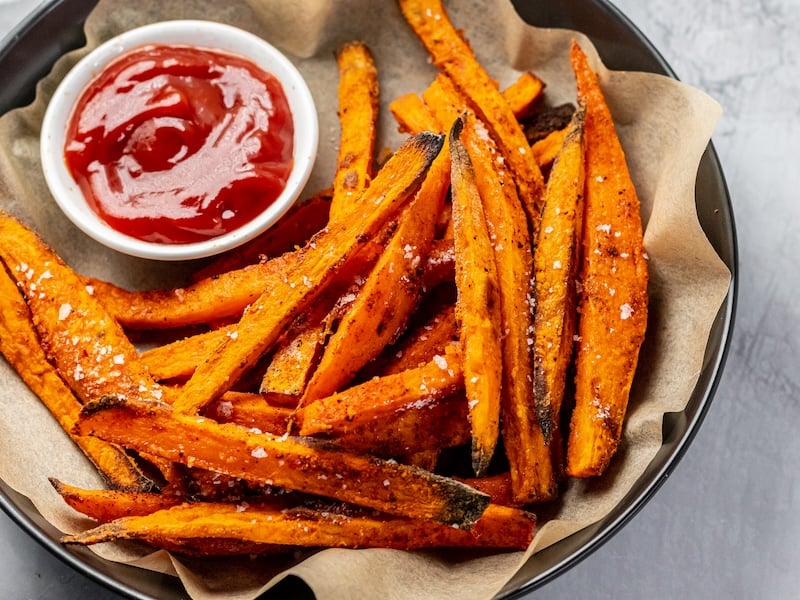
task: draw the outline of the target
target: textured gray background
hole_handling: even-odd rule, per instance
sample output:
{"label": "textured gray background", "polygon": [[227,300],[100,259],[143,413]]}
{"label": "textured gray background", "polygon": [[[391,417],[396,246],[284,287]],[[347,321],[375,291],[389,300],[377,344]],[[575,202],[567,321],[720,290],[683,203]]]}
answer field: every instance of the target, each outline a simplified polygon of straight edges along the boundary
{"label": "textured gray background", "polygon": [[[787,599],[800,597],[800,437],[797,432],[800,397],[800,342],[795,336],[800,330],[800,275],[796,266],[800,247],[800,118],[800,0],[650,0],[617,0],[616,4],[648,36],[682,80],[706,91],[721,103],[725,112],[713,137],[731,191],[740,245],[740,294],[735,331],[723,381],[704,423],[684,459],[658,493],[624,529],[589,558],[527,598],[557,599],[610,598],[678,598]],[[0,598],[113,600],[119,597],[79,575],[48,554],[0,512]],[[36,0],[0,0],[0,36],[37,6]]]}

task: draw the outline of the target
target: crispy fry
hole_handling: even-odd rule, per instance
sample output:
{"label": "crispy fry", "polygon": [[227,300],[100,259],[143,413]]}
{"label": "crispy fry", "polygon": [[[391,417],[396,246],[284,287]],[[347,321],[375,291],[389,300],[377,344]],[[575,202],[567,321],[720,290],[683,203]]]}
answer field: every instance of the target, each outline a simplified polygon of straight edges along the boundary
{"label": "crispy fry", "polygon": [[106,483],[112,488],[135,491],[152,490],[155,485],[126,453],[122,447],[89,437],[75,436],[70,433],[78,417],[81,404],[53,366],[48,361],[41,347],[31,319],[30,312],[15,284],[3,270],[0,274],[0,351],[28,386],[38,397],[85,455],[96,467]]}
{"label": "crispy fry", "polygon": [[619,443],[630,390],[647,322],[647,261],[643,241],[639,202],[613,122],[597,78],[577,43],[572,43],[571,58],[577,81],[579,101],[585,102],[586,197],[583,234],[582,291],[580,300],[579,339],[576,361],[575,394],[576,405],[572,415],[567,453],[567,474],[577,477],[599,475],[604,471]]}
{"label": "crispy fry", "polygon": [[[406,457],[419,453],[436,452],[440,449],[460,445],[469,442],[469,430],[463,394],[456,393],[450,396],[400,405],[394,413],[386,413],[385,419],[366,421],[362,424],[350,423],[336,431],[330,431],[329,438],[344,449],[354,452],[389,458]],[[206,408],[205,416],[222,423],[232,423],[278,436],[286,434],[294,411],[288,408],[271,405],[261,395],[235,392],[229,392]]]}
{"label": "crispy fry", "polygon": [[206,408],[204,415],[220,423],[232,423],[249,428],[255,428],[267,433],[279,436],[287,433],[293,410],[286,407],[271,405],[261,394],[228,391]]}
{"label": "crispy fry", "polygon": [[454,304],[448,304],[426,321],[416,328],[394,346],[388,355],[376,365],[376,373],[384,376],[399,373],[406,370],[418,367],[432,360],[435,355],[444,354],[445,348],[458,338],[455,316],[455,308]]}
{"label": "crispy fry", "polygon": [[301,397],[311,376],[322,355],[325,340],[327,336],[326,326],[324,320],[317,320],[303,328],[285,344],[281,346],[272,358],[260,385],[260,392],[267,394],[279,394],[297,398]]}
{"label": "crispy fry", "polygon": [[438,355],[426,365],[381,378],[375,378],[327,397],[316,400],[298,410],[297,415],[301,435],[312,435],[316,433],[344,433],[350,429],[377,421],[404,410],[416,403],[425,404],[429,399],[433,401],[450,395],[463,387],[463,374],[460,355],[452,346],[447,348],[445,355]]}
{"label": "crispy fry", "polygon": [[420,97],[414,93],[409,93],[403,95],[392,101],[389,105],[389,109],[398,123],[399,131],[412,134],[416,134],[425,131],[442,132],[438,124],[431,114]]}
{"label": "crispy fry", "polygon": [[563,144],[567,134],[568,127],[553,131],[542,139],[537,141],[531,147],[535,159],[540,168],[543,170],[551,166]]}
{"label": "crispy fry", "polygon": [[576,280],[578,273],[583,218],[584,162],[583,140],[584,112],[580,108],[575,114],[563,147],[559,154],[548,181],[542,218],[542,227],[534,255],[536,311],[535,317],[534,372],[534,389],[538,420],[548,444],[561,444],[561,438],[557,435],[567,370],[572,353],[577,315],[576,308],[577,299]]}
{"label": "crispy fry", "polygon": [[541,97],[544,90],[544,82],[531,72],[527,71],[521,74],[512,84],[502,91],[502,95],[514,115],[518,121],[525,118],[530,112],[537,101]]}
{"label": "crispy fry", "polygon": [[293,257],[284,277],[255,301],[238,324],[236,340],[227,336],[213,353],[207,356],[184,387],[176,403],[177,410],[188,413],[197,412],[219,396],[242,376],[278,338],[289,323],[312,302],[336,274],[372,236],[376,234],[387,218],[401,207],[408,197],[416,191],[430,164],[441,149],[442,138],[428,134],[422,134],[407,141],[392,157],[369,187],[364,199],[365,206],[373,206],[373,211],[356,214],[344,224],[329,227],[313,237],[306,247],[288,256]]}
{"label": "crispy fry", "polygon": [[537,418],[531,382],[533,378],[532,360],[533,352],[533,307],[530,299],[533,271],[531,241],[525,222],[525,216],[513,185],[508,184],[505,171],[498,167],[498,154],[482,123],[467,113],[461,138],[471,159],[493,246],[493,254],[498,274],[500,303],[497,308],[501,317],[503,335],[501,342],[503,365],[502,401],[501,414],[504,448],[509,462],[515,501],[519,504],[549,500],[556,496],[557,490],[550,450]]}
{"label": "crispy fry", "polygon": [[192,281],[198,281],[210,278],[223,273],[236,270],[280,255],[306,243],[313,234],[324,228],[328,221],[332,195],[331,190],[325,190],[304,201],[296,204],[273,226],[249,242],[219,256],[203,267],[192,274]]}
{"label": "crispy fry", "polygon": [[207,540],[218,554],[219,540],[234,540],[254,544],[312,547],[322,546],[356,548],[379,547],[409,550],[436,547],[472,547],[525,549],[531,543],[536,519],[529,513],[509,507],[490,505],[479,520],[470,528],[457,528],[422,520],[367,515],[359,511],[337,511],[335,507],[318,510],[301,507],[284,510],[253,504],[199,503],[175,507],[144,516],[122,518],[87,531],[63,538],[63,542],[89,545],[112,540],[135,539],[147,542],[157,547],[186,545],[201,548]]}
{"label": "crispy fry", "polygon": [[349,42],[337,49],[336,58],[340,76],[338,89],[340,141],[336,171],[334,175],[333,198],[329,215],[333,222],[343,219],[362,206],[360,199],[365,189],[369,186],[373,168],[373,157],[379,106],[379,90],[377,72],[371,53],[366,45],[361,42]]}
{"label": "crispy fry", "polygon": [[449,184],[450,161],[448,153],[442,151],[433,162],[417,195],[400,217],[399,227],[335,332],[329,339],[322,357],[306,388],[302,404],[330,395],[352,379],[361,368],[380,353],[383,348],[398,337],[421,296],[423,267],[431,248],[437,221]]}
{"label": "crispy fry", "polygon": [[[402,462],[434,471],[429,459],[438,455],[440,450],[466,444],[471,439],[467,412],[467,404],[462,391],[443,398],[428,399],[407,405],[379,420],[348,428],[331,436],[332,440],[342,447],[351,451],[389,458],[400,458]],[[423,455],[427,456],[428,460],[423,460]]]}
{"label": "crispy fry", "polygon": [[151,375],[156,381],[183,380],[188,379],[193,373],[201,357],[219,344],[223,337],[234,334],[235,329],[233,325],[223,327],[198,334],[167,344],[154,347],[145,351],[140,354],[140,359],[148,369]]}
{"label": "crispy fry", "polygon": [[400,7],[407,21],[430,55],[435,65],[450,77],[457,88],[477,114],[487,125],[514,175],[520,198],[526,211],[531,231],[536,236],[544,189],[544,180],[538,167],[533,160],[529,145],[521,127],[514,114],[491,78],[475,57],[469,46],[450,21],[440,0],[399,0]]}
{"label": "crispy fry", "polygon": [[453,84],[449,77],[443,73],[439,73],[434,80],[423,93],[423,99],[441,128],[445,130],[453,124],[456,119],[468,109],[465,99]]}
{"label": "crispy fry", "polygon": [[33,318],[33,322],[42,344],[55,364],[61,376],[84,403],[108,395],[161,399],[163,393],[162,387],[155,383],[138,357],[137,351],[112,316],[107,313],[101,303],[87,290],[78,277],[36,234],[8,215],[0,214],[0,257],[24,294]]}
{"label": "crispy fry", "polygon": [[[86,285],[112,315],[128,330],[153,330],[175,328],[193,325],[213,325],[230,318],[239,319],[245,309],[267,289],[280,284],[286,277],[286,273],[297,261],[302,250],[295,250],[264,262],[248,265],[240,269],[219,274],[182,288],[136,291],[125,290],[111,283],[88,277],[82,278]],[[346,280],[367,268],[382,250],[382,245],[373,240],[365,240],[351,261],[341,269],[341,278]]]}
{"label": "crispy fry", "polygon": [[54,478],[50,478],[50,483],[69,506],[81,513],[101,523],[112,521],[119,518],[130,516],[142,516],[181,504],[185,500],[177,495],[160,493],[137,492],[113,490],[94,490],[81,488],[64,483]]}
{"label": "crispy fry", "polygon": [[266,484],[332,498],[389,513],[447,523],[468,524],[474,522],[484,510],[488,501],[486,496],[450,479],[392,462],[350,453],[310,439],[257,433],[235,425],[221,424],[196,416],[179,414],[163,403],[125,401],[114,397],[84,406],[77,427],[77,434],[95,436],[125,445],[137,451],[145,451],[185,465],[216,472],[260,485]]}
{"label": "crispy fry", "polygon": [[485,474],[494,452],[499,433],[502,363],[499,283],[493,250],[472,164],[460,137],[463,121],[457,120],[451,132],[450,145],[452,160],[452,190],[457,298],[456,310],[461,348],[463,354],[465,387],[472,430],[472,467],[478,476]]}
{"label": "crispy fry", "polygon": [[107,309],[126,329],[139,330],[180,327],[190,325],[211,323],[227,317],[239,318],[246,307],[256,300],[273,279],[283,276],[293,254],[284,254],[268,261],[250,265],[201,280],[186,287],[160,290],[134,291],[125,290],[113,284],[89,277],[83,278],[84,284],[90,288]]}
{"label": "crispy fry", "polygon": [[489,495],[491,499],[491,504],[495,504],[503,506],[521,506],[515,499],[512,488],[512,481],[510,473],[505,472],[498,474],[474,478],[455,478],[471,487]]}

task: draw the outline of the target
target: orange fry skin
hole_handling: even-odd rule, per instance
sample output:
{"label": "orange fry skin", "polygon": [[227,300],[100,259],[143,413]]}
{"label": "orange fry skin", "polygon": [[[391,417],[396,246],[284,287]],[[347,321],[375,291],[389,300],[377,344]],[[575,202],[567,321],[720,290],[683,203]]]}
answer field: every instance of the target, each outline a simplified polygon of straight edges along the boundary
{"label": "orange fry skin", "polygon": [[[245,545],[246,553],[252,553],[258,545],[281,546],[288,550],[294,547],[390,548],[406,550],[440,547],[500,548],[523,550],[531,543],[535,526],[535,516],[522,510],[491,504],[481,518],[470,528],[456,528],[429,521],[393,517],[368,515],[361,512],[327,507],[323,510],[301,507],[283,510],[254,504],[196,503],[179,506],[141,517],[126,517],[77,534],[64,537],[62,542],[88,545],[112,540],[133,539],[145,541],[156,547],[177,547],[186,546],[199,549],[198,554],[211,555],[220,548],[225,548],[224,540],[236,540]],[[211,551],[201,552],[205,542]]]}
{"label": "orange fry skin", "polygon": [[81,488],[67,484],[51,477],[50,483],[66,503],[75,510],[101,523],[112,521],[119,518],[130,516],[142,516],[180,504],[185,500],[177,495],[162,493],[135,492],[114,490],[95,490]]}
{"label": "orange fry skin", "polygon": [[487,506],[488,497],[454,480],[392,462],[346,452],[327,443],[305,438],[258,433],[236,425],[220,424],[202,417],[177,413],[167,404],[152,402],[130,402],[110,398],[84,406],[76,428],[78,434],[96,436],[125,446],[138,452],[146,452],[185,465],[242,479],[257,485],[269,485],[327,497],[393,514],[448,523],[466,524],[474,522]]}
{"label": "orange fry skin", "polygon": [[115,489],[134,491],[152,490],[155,485],[125,452],[122,447],[89,437],[75,436],[70,433],[76,422],[81,408],[81,403],[47,359],[33,325],[30,312],[15,282],[3,270],[0,274],[0,351],[30,389],[47,408],[60,425],[97,469],[106,484]]}
{"label": "orange fry skin", "polygon": [[24,294],[43,348],[69,386],[83,403],[109,395],[136,398],[143,397],[161,400],[164,391],[153,379],[139,358],[137,351],[114,318],[85,286],[77,274],[68,267],[35,233],[7,214],[0,214],[0,257]]}
{"label": "orange fry skin", "polygon": [[647,260],[643,240],[639,201],[626,164],[625,155],[596,75],[578,44],[573,42],[571,58],[577,81],[579,102],[585,102],[586,187],[583,243],[582,284],[575,382],[575,407],[571,421],[567,450],[567,474],[576,477],[588,477],[603,474],[619,444],[631,386],[647,324],[648,302],[647,292],[648,274]]}
{"label": "orange fry skin", "polygon": [[456,312],[461,349],[464,359],[464,376],[472,433],[472,455],[473,469],[478,476],[485,474],[494,452],[499,433],[502,378],[502,327],[500,311],[499,279],[491,240],[480,196],[476,184],[476,175],[468,153],[460,138],[463,121],[457,120],[451,132],[450,145],[452,160],[452,189],[455,256],[455,278],[457,290]]}
{"label": "orange fry skin", "polygon": [[533,391],[533,308],[530,296],[533,267],[530,235],[525,224],[525,216],[514,187],[508,185],[506,172],[498,166],[498,154],[482,123],[467,113],[462,138],[472,161],[489,228],[498,275],[502,331],[503,381],[501,393],[501,417],[504,447],[509,463],[515,500],[519,505],[549,500],[557,496],[557,486],[550,449],[537,415]]}
{"label": "orange fry skin", "polygon": [[580,107],[574,115],[568,134],[548,180],[540,234],[534,255],[536,311],[534,324],[536,333],[534,348],[534,388],[539,422],[548,444],[562,445],[558,432],[567,371],[573,352],[577,312],[577,298],[576,281],[580,259],[583,216],[584,172],[583,130],[584,124],[584,112]]}
{"label": "orange fry skin", "polygon": [[339,71],[338,102],[338,112],[340,127],[340,140],[336,171],[334,175],[333,192],[330,214],[332,222],[346,217],[353,210],[357,210],[364,190],[369,186],[373,169],[373,157],[379,106],[379,88],[377,71],[370,49],[362,42],[355,41],[344,44],[336,51],[336,59]]}
{"label": "orange fry skin", "polygon": [[384,377],[375,378],[327,397],[319,399],[298,410],[297,415],[301,435],[312,435],[318,433],[342,433],[351,428],[369,425],[372,421],[387,417],[410,405],[448,396],[459,390],[463,385],[463,373],[460,354],[452,348],[448,348],[445,354],[436,357],[426,365]]}
{"label": "orange fry skin", "polygon": [[441,132],[442,131],[420,97],[415,93],[407,93],[395,99],[389,104],[389,108],[398,124],[399,130],[406,133],[415,134],[424,131],[428,131]]}

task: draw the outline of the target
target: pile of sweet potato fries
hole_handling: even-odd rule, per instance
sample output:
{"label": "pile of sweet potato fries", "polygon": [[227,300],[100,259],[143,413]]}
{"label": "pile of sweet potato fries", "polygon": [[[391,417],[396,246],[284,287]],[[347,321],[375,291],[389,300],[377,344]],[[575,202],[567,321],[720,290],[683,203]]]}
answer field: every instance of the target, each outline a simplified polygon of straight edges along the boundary
{"label": "pile of sweet potato fries", "polygon": [[[647,317],[647,268],[637,196],[598,80],[577,42],[570,51],[577,87],[575,107],[547,107],[543,97],[544,83],[529,72],[501,92],[436,0],[398,0],[404,16],[428,52],[439,73],[423,93],[397,97],[389,107],[407,139],[381,166],[374,162],[379,99],[378,72],[368,47],[355,41],[338,50],[340,146],[332,187],[299,205],[268,233],[204,266],[189,286],[170,290],[130,291],[75,273],[27,227],[8,214],[0,214],[0,350],[99,471],[109,488],[95,491],[51,481],[68,505],[97,521],[97,527],[63,538],[66,543],[87,544],[133,538],[170,551],[204,556],[294,551],[298,547],[382,547],[408,549],[445,546],[525,549],[535,531],[534,504],[554,500],[565,478],[601,475],[617,449]],[[155,332],[184,332],[200,331],[145,350],[133,343]]]}

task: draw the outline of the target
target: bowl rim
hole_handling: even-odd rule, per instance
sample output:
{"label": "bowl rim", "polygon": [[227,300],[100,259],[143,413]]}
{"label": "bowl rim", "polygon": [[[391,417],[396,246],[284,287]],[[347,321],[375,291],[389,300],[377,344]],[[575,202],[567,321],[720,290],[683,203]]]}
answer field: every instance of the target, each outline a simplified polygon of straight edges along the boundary
{"label": "bowl rim", "polygon": [[[711,332],[701,373],[688,410],[677,415],[682,418],[672,427],[674,439],[664,446],[652,463],[659,463],[643,475],[643,485],[636,486],[629,496],[634,498],[625,511],[620,511],[537,554],[554,553],[581,536],[589,540],[577,550],[551,560],[543,569],[529,560],[526,566],[533,566],[533,574],[524,568],[498,593],[498,598],[520,598],[562,574],[598,549],[638,513],[655,493],[684,456],[705,416],[721,381],[733,331],[738,294],[738,246],[731,199],[713,143],[709,144],[700,164],[698,178],[710,176],[718,204],[711,205],[718,236],[711,242],[732,274],[729,291],[721,306]],[[50,52],[45,58],[36,57],[38,70],[28,79],[28,90],[0,92],[0,114],[31,99],[32,83],[44,75],[58,56],[83,44],[81,25],[95,3],[76,0],[46,0],[0,43],[0,63],[26,57],[32,52]],[[174,578],[160,578],[158,583],[169,587],[153,592],[141,575],[135,579],[123,575],[132,567],[115,563],[112,569],[90,552],[77,548],[65,547],[57,542],[58,531],[40,517],[28,500],[0,481],[0,507],[26,532],[52,554],[84,575],[120,594],[139,600],[155,600],[168,593],[170,598],[184,598],[185,594]],[[677,79],[675,73],[643,33],[620,11],[607,0],[584,0],[586,5],[605,18],[616,20],[646,53],[654,71]],[[57,48],[41,49],[31,41],[32,33],[43,30],[50,31],[59,17],[72,28],[70,42]],[[604,41],[591,33],[592,22],[585,21],[582,30],[600,47]],[[618,69],[613,62],[603,58],[609,68]],[[614,48],[615,40],[605,40],[607,47]],[[709,221],[699,214],[704,229]],[[541,26],[567,26],[559,23],[550,25],[536,23]],[[702,197],[698,186],[695,199]],[[82,15],[77,19],[75,10]],[[543,12],[550,10],[542,5]]]}
{"label": "bowl rim", "polygon": [[[40,154],[44,176],[53,199],[68,219],[85,234],[113,250],[141,258],[174,261],[208,257],[239,246],[265,231],[278,221],[300,197],[314,167],[319,141],[318,116],[313,97],[302,75],[285,54],[262,38],[234,26],[213,21],[187,19],[156,22],[131,29],[103,42],[80,59],[63,78],[49,100],[42,123],[40,138]],[[273,74],[281,84],[290,106],[294,127],[293,166],[283,190],[269,206],[255,217],[234,230],[210,239],[185,244],[168,244],[144,241],[122,233],[109,225],[89,207],[82,192],[72,177],[64,161],[65,124],[84,89],[110,62],[127,53],[147,44],[188,45],[240,56]]]}

